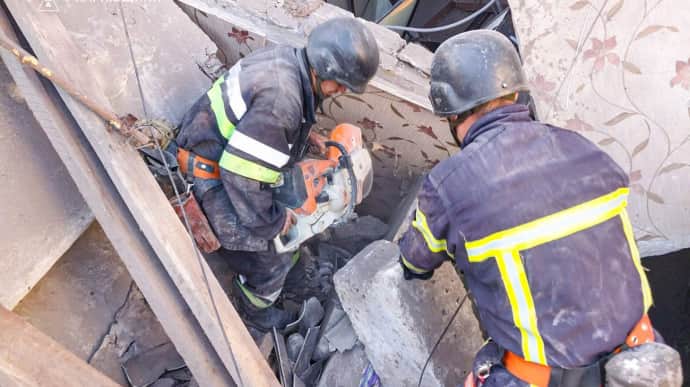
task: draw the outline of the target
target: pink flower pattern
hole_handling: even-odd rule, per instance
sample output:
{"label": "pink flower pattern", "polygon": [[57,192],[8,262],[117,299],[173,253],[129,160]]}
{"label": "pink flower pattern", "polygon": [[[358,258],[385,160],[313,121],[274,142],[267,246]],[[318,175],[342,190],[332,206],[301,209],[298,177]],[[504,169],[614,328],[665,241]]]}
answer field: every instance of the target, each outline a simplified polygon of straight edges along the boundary
{"label": "pink flower pattern", "polygon": [[687,62],[681,61],[676,61],[676,75],[670,82],[671,88],[678,84],[687,90],[690,90],[690,58]]}
{"label": "pink flower pattern", "polygon": [[606,62],[616,66],[620,64],[620,57],[615,52],[609,52],[617,46],[616,36],[611,37],[602,41],[596,38],[591,38],[592,45],[590,49],[583,52],[583,60],[586,60],[594,58],[594,64],[593,71],[598,72],[602,70]]}

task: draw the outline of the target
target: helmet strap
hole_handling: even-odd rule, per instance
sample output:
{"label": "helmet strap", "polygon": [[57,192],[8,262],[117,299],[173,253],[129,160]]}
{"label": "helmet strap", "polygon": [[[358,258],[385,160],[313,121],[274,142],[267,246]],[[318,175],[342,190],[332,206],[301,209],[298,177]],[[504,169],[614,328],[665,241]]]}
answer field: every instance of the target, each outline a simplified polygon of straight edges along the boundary
{"label": "helmet strap", "polygon": [[326,97],[321,89],[321,84],[323,80],[319,76],[314,70],[313,72],[314,82],[313,89],[315,97],[315,104],[318,108],[322,114],[325,114],[323,104]]}
{"label": "helmet strap", "polygon": [[454,140],[457,146],[462,149],[463,145],[461,140],[458,138],[457,134],[456,127],[464,122],[469,116],[473,114],[474,110],[470,109],[457,115],[456,119],[451,119],[449,116],[447,119],[451,136]]}

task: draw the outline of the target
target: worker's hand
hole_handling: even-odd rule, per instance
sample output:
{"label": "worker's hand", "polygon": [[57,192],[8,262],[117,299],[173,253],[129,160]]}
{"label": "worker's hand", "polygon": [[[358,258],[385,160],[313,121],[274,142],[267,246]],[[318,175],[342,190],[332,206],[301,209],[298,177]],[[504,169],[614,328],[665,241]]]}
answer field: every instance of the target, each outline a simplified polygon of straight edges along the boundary
{"label": "worker's hand", "polygon": [[326,141],[328,141],[328,138],[314,131],[311,131],[309,135],[308,140],[309,144],[313,146],[317,149],[320,154],[325,154],[327,149],[326,145]]}
{"label": "worker's hand", "polygon": [[285,222],[280,232],[281,237],[282,236],[287,234],[292,226],[296,224],[296,216],[294,212],[290,209],[286,208],[286,213]]}

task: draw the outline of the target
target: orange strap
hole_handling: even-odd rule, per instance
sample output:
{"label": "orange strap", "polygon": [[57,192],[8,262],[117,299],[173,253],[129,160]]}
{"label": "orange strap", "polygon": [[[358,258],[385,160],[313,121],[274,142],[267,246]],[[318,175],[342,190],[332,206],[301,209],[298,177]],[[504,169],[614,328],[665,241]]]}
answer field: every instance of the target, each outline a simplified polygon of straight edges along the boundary
{"label": "orange strap", "polygon": [[192,158],[193,168],[192,174],[195,177],[203,179],[220,179],[220,171],[218,162],[204,158],[189,151],[182,148],[178,148],[177,158],[180,169],[185,175],[189,174],[189,166],[190,158]]}
{"label": "orange strap", "polygon": [[650,319],[646,313],[640,320],[633,328],[627,337],[625,343],[629,348],[635,347],[642,344],[654,342],[655,340],[655,336],[653,328]]}
{"label": "orange strap", "polygon": [[515,353],[506,350],[503,359],[503,363],[506,369],[514,376],[527,383],[542,387],[548,386],[551,372],[551,367],[527,361]]}
{"label": "orange strap", "polygon": [[[542,387],[548,386],[551,373],[551,367],[527,361],[518,355],[507,350],[506,349],[503,359],[504,366],[511,374],[527,383]],[[631,348],[643,344],[653,342],[655,337],[651,322],[646,313],[633,328],[628,335],[625,341],[625,345]],[[614,354],[619,352],[625,347],[622,345],[615,349]]]}

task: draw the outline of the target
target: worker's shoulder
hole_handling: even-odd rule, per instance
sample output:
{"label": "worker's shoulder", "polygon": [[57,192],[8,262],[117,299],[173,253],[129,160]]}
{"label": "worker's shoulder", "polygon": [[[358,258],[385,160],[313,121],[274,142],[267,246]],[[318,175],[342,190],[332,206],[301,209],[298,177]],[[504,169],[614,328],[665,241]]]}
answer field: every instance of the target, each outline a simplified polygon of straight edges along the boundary
{"label": "worker's shoulder", "polygon": [[261,104],[261,110],[270,112],[278,119],[291,122],[301,120],[303,109],[303,89],[300,62],[297,57],[298,53],[295,48],[284,46],[277,46],[258,51],[241,60],[242,70],[240,74],[240,82],[245,98],[253,104]]}

